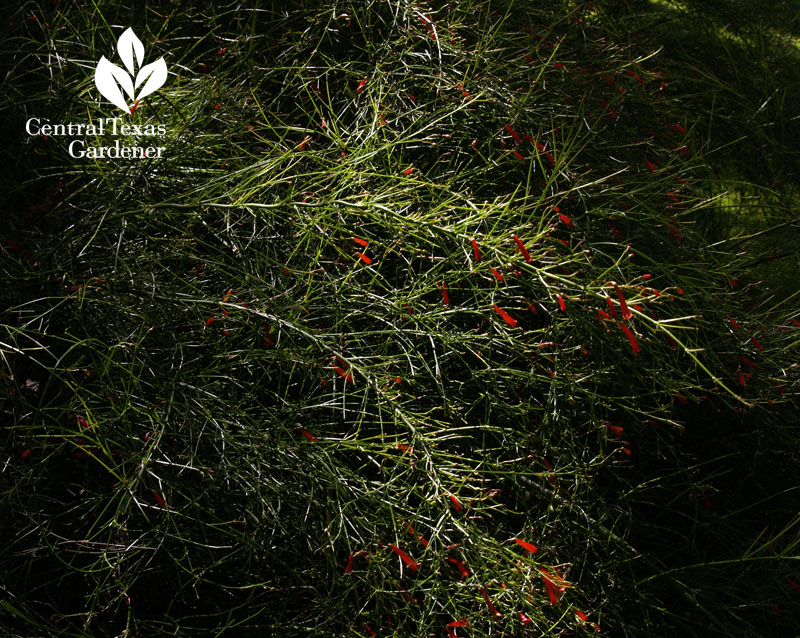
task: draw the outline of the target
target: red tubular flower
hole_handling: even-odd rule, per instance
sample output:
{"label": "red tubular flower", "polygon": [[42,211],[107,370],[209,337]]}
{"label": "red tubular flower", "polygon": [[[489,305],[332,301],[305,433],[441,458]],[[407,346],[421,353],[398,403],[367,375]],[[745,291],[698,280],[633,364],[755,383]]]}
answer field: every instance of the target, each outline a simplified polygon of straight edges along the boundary
{"label": "red tubular flower", "polygon": [[496,305],[493,305],[494,309],[509,326],[513,328],[518,324],[517,320],[510,316],[507,312]]}
{"label": "red tubular flower", "polygon": [[426,16],[422,15],[421,18],[422,23],[425,25],[432,39],[436,42],[437,38],[436,33],[431,20]]}
{"label": "red tubular flower", "polygon": [[376,636],[376,634],[374,630],[370,627],[370,625],[365,623],[364,628],[369,632],[370,636]]}
{"label": "red tubular flower", "polygon": [[157,503],[160,507],[165,507],[166,503],[164,499],[159,492],[153,490],[153,495]]}
{"label": "red tubular flower", "polygon": [[565,302],[562,295],[558,293],[558,297],[559,307],[562,312],[566,312],[566,307]]}
{"label": "red tubular flower", "polygon": [[622,318],[624,320],[630,320],[633,316],[632,312],[629,310],[624,296],[618,285],[615,283],[613,284],[617,294],[621,310]]}
{"label": "red tubular flower", "polygon": [[445,282],[443,280],[442,285],[443,304],[446,305],[446,306],[450,304],[449,294],[448,293]]}
{"label": "red tubular flower", "polygon": [[446,627],[446,631],[448,636],[448,638],[458,638],[457,634],[450,628],[448,627]]}
{"label": "red tubular flower", "polygon": [[755,336],[751,337],[752,344],[756,347],[757,350],[761,350],[762,348],[763,347]]}
{"label": "red tubular flower", "polygon": [[447,560],[456,566],[460,573],[463,580],[469,576],[469,571],[463,563],[457,559],[448,556]]}
{"label": "red tubular flower", "polygon": [[640,76],[630,69],[625,69],[625,72],[639,83],[643,83],[643,79]]}
{"label": "red tubular flower", "polygon": [[354,382],[353,376],[347,371],[341,367],[337,365],[333,365],[334,370],[348,382],[350,383]]}
{"label": "red tubular flower", "polygon": [[[546,459],[542,459],[543,463],[548,470],[553,471],[554,469],[553,465]],[[547,474],[546,476],[551,483],[555,486],[556,482],[555,476],[552,474]],[[554,376],[552,370],[551,371],[551,376]]]}
{"label": "red tubular flower", "polygon": [[467,626],[469,622],[469,618],[464,618],[466,619],[462,619],[451,621],[453,622],[448,623],[447,627],[460,627]]}
{"label": "red tubular flower", "polygon": [[607,303],[609,311],[609,313],[611,317],[616,319],[618,315],[615,307],[611,298],[607,296]]}
{"label": "red tubular flower", "polygon": [[610,423],[606,423],[606,425],[611,432],[615,435],[617,436],[621,436],[623,434],[624,428],[620,426],[613,425]]}
{"label": "red tubular flower", "polygon": [[587,615],[583,612],[579,610],[575,610],[575,614],[577,615],[579,619],[583,621],[587,621],[588,619]]}
{"label": "red tubular flower", "polygon": [[757,369],[758,365],[754,362],[743,356],[740,356],[740,358],[746,365],[752,369]]}
{"label": "red tubular flower", "polygon": [[472,239],[472,245],[474,256],[476,262],[480,262],[481,260],[481,254],[477,243],[475,239]]}
{"label": "red tubular flower", "polygon": [[357,255],[362,261],[368,265],[372,264],[372,259],[364,254],[359,252]]}
{"label": "red tubular flower", "polygon": [[650,172],[654,173],[658,170],[656,165],[648,160],[645,160],[646,165]]}
{"label": "red tubular flower", "polygon": [[528,625],[532,623],[532,620],[528,617],[522,612],[519,612],[519,618],[523,625]]}
{"label": "red tubular flower", "polygon": [[499,282],[504,282],[504,276],[498,271],[494,268],[492,267],[491,266],[490,271],[495,277]]}
{"label": "red tubular flower", "polygon": [[454,495],[450,495],[450,499],[456,511],[460,511],[462,510],[462,506],[459,501]]}
{"label": "red tubular flower", "polygon": [[26,458],[30,455],[31,451],[30,449],[26,449],[20,454],[21,458]]}
{"label": "red tubular flower", "polygon": [[401,585],[397,584],[399,590],[403,596],[410,604],[416,604],[420,601],[416,598],[413,598]]}
{"label": "red tubular flower", "polygon": [[518,538],[514,540],[522,547],[526,550],[532,553],[538,552],[538,548],[534,545],[528,542]]}
{"label": "red tubular flower", "polygon": [[574,225],[570,217],[560,212],[559,217],[564,224],[568,227],[570,228],[574,228]]}
{"label": "red tubular flower", "polygon": [[740,368],[737,372],[738,376],[738,381],[741,386],[745,386],[746,382],[744,375],[741,369]]}
{"label": "red tubular flower", "polygon": [[358,244],[363,247],[367,247],[369,245],[369,241],[358,237],[353,237],[352,239]]}
{"label": "red tubular flower", "polygon": [[498,618],[502,617],[502,615],[496,608],[489,597],[484,588],[481,588],[481,593],[487,605],[494,616]]}
{"label": "red tubular flower", "polygon": [[417,533],[411,525],[410,523],[405,523],[406,528],[409,533],[424,547],[428,547],[428,540],[424,538],[421,534]]}
{"label": "red tubular flower", "polygon": [[532,262],[532,258],[529,252],[526,248],[524,244],[516,234],[513,234],[512,236],[518,247],[526,262]]}
{"label": "red tubular flower", "polygon": [[546,146],[538,141],[534,141],[535,147],[536,145],[537,150],[544,154],[553,165],[555,165],[555,159],[551,152],[546,151]]}
{"label": "red tubular flower", "polygon": [[318,439],[311,433],[308,430],[301,428],[300,431],[308,440],[312,442],[316,442]]}
{"label": "red tubular flower", "polygon": [[353,563],[353,554],[351,553],[348,558],[347,564],[345,569],[345,573],[347,573],[351,572]]}
{"label": "red tubular flower", "polygon": [[367,78],[365,78],[361,80],[356,89],[356,93],[359,94],[361,93],[363,89],[367,82]]}
{"label": "red tubular flower", "polygon": [[401,559],[409,569],[413,571],[417,571],[419,567],[419,563],[415,561],[407,554],[397,546],[390,544],[389,546]]}
{"label": "red tubular flower", "polygon": [[410,167],[406,169],[403,172],[404,175],[409,175],[414,171],[414,167]]}
{"label": "red tubular flower", "polygon": [[638,355],[640,351],[640,347],[633,333],[627,325],[618,322],[618,328],[622,329],[629,341],[633,351],[634,355]]}
{"label": "red tubular flower", "polygon": [[670,231],[678,242],[679,242],[683,241],[684,237],[676,227],[672,225],[669,225],[669,227]]}
{"label": "red tubular flower", "polygon": [[206,319],[205,325],[208,326],[212,325],[216,320],[216,317],[212,317],[207,320]]}
{"label": "red tubular flower", "polygon": [[522,143],[523,139],[522,138],[511,126],[507,124],[508,125],[504,125],[504,127],[509,133],[517,144],[518,144]]}
{"label": "red tubular flower", "polygon": [[539,570],[542,575],[543,579],[549,599],[551,605],[557,604],[558,600],[558,596],[556,588],[554,584],[551,579],[550,574],[543,568],[539,568]]}
{"label": "red tubular flower", "polygon": [[516,158],[521,161],[524,161],[525,159],[525,158],[522,154],[515,150],[513,153]]}

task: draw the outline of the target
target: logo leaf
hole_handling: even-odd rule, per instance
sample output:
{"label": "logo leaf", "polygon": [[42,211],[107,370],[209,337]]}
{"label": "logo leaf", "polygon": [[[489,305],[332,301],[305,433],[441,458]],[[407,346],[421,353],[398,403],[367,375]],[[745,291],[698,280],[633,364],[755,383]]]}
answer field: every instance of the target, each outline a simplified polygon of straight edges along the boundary
{"label": "logo leaf", "polygon": [[[167,80],[167,67],[163,57],[148,65],[142,66],[145,54],[144,45],[129,27],[120,36],[117,43],[118,53],[129,73],[102,57],[97,66],[95,73],[95,83],[100,93],[113,104],[127,113],[131,113],[126,96],[134,103],[159,89]],[[138,97],[134,93],[141,86]]]}
{"label": "logo leaf", "polygon": [[167,78],[167,67],[163,58],[159,58],[158,60],[141,68],[136,78],[135,85],[138,88],[144,81],[144,84],[136,99],[139,100],[159,89],[165,82]]}
{"label": "logo leaf", "polygon": [[133,101],[134,93],[134,87],[130,76],[121,68],[108,61],[103,55],[98,63],[94,77],[96,86],[100,93],[113,104],[126,112],[130,112],[127,102],[120,89],[120,86]]}
{"label": "logo leaf", "polygon": [[[144,58],[144,46],[130,27],[119,38],[117,45],[119,55],[129,72],[131,76],[135,76],[135,67],[140,67]],[[134,57],[136,64],[134,66]]]}

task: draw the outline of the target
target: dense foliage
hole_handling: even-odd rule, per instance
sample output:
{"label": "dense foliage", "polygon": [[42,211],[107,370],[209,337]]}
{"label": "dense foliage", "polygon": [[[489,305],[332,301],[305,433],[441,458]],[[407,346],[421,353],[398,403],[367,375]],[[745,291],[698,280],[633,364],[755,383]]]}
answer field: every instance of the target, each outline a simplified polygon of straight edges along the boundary
{"label": "dense foliage", "polygon": [[[476,1],[453,3],[148,3],[144,10],[113,3],[22,6],[7,22],[3,51],[4,162],[0,265],[7,282],[0,307],[3,443],[0,614],[11,635],[452,636],[607,635],[789,635],[800,610],[797,423],[799,306],[791,278],[797,264],[796,193],[790,172],[798,118],[774,110],[769,121],[750,120],[753,159],[732,158],[733,132],[715,119],[743,117],[718,55],[684,76],[685,50],[646,25],[661,13],[643,3],[513,3]],[[26,134],[29,117],[69,124],[120,116],[125,123],[166,127],[161,159],[74,158],[65,137]],[[117,37],[131,25],[152,57],[165,56],[169,82],[126,115],[98,97],[91,77],[100,55],[115,59]],[[685,19],[685,28],[720,33],[718,22]],[[793,54],[774,37],[762,56]],[[798,87],[778,74],[773,84],[790,96]],[[114,144],[109,134],[84,139],[85,146]]]}

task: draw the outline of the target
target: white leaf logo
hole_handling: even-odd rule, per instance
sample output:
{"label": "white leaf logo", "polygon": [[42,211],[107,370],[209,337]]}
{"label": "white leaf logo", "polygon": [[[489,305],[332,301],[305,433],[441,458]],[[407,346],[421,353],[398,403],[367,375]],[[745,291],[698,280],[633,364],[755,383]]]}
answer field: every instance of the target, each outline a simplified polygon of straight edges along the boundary
{"label": "white leaf logo", "polygon": [[129,108],[125,98],[120,90],[120,86],[133,101],[134,89],[130,76],[124,70],[110,62],[103,56],[100,60],[97,67],[95,75],[95,83],[101,94],[113,104],[124,111],[129,112]]}
{"label": "white leaf logo", "polygon": [[165,82],[167,78],[167,69],[166,64],[163,58],[159,58],[156,62],[146,65],[140,69],[136,77],[135,88],[138,88],[144,81],[144,85],[140,91],[137,98],[139,100],[160,88]]}
{"label": "white leaf logo", "polygon": [[[135,66],[140,66],[144,58],[144,47],[142,43],[135,34],[131,28],[128,28],[120,37],[117,44],[117,48],[119,55],[132,77],[135,72]],[[134,65],[134,56],[136,61],[136,65]]]}
{"label": "white leaf logo", "polygon": [[[167,67],[163,57],[152,63],[142,66],[144,59],[144,45],[129,27],[120,37],[117,44],[118,53],[127,70],[115,65],[103,56],[98,63],[94,78],[97,89],[110,102],[125,112],[131,112],[125,95],[134,103],[159,89],[167,80]],[[142,86],[137,95],[136,90]]]}

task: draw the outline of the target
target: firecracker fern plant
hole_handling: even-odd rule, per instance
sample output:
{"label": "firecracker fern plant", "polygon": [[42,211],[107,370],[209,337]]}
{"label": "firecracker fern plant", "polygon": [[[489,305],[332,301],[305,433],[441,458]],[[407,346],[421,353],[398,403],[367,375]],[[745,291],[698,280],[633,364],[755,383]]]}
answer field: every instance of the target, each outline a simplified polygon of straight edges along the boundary
{"label": "firecracker fern plant", "polygon": [[[3,430],[2,617],[11,635],[450,636],[594,635],[783,635],[799,609],[797,559],[796,428],[785,418],[797,396],[797,296],[779,302],[751,276],[751,257],[727,241],[709,240],[703,221],[721,205],[705,121],[662,68],[658,46],[620,28],[619,17],[601,6],[571,3],[528,5],[474,1],[430,6],[409,2],[183,5],[142,14],[122,5],[23,7],[9,20],[4,47],[5,162],[2,267],[7,280],[2,319]],[[33,116],[56,122],[86,122],[106,117],[167,127],[160,160],[72,158],[63,138],[25,135],[25,122]],[[126,116],[96,94],[91,69],[128,26],[169,69],[168,81]]]}

